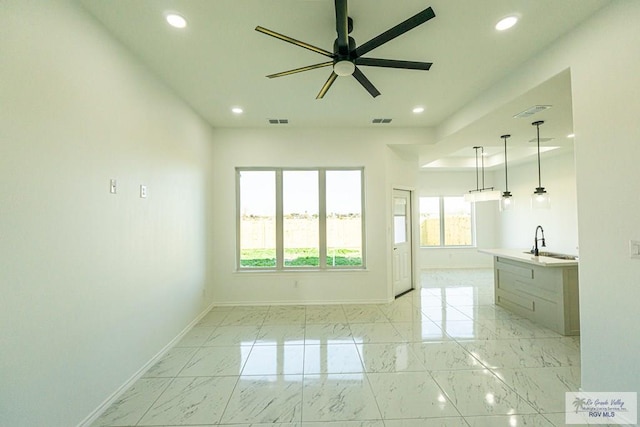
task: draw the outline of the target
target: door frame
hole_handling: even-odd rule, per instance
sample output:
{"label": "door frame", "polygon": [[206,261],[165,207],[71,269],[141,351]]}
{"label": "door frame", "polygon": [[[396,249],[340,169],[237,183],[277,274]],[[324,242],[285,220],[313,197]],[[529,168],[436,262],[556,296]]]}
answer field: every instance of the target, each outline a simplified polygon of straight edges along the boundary
{"label": "door frame", "polygon": [[411,219],[410,223],[411,243],[410,249],[411,269],[411,286],[409,290],[403,293],[409,292],[416,289],[418,284],[419,270],[418,265],[419,243],[419,223],[417,222],[419,218],[418,199],[415,188],[401,185],[392,185],[388,204],[390,212],[389,219],[389,238],[388,251],[389,257],[388,292],[390,301],[396,298],[393,281],[394,273],[393,269],[394,243],[393,233],[394,229],[393,207],[394,199],[394,191],[399,190],[409,192],[409,196],[411,205]]}

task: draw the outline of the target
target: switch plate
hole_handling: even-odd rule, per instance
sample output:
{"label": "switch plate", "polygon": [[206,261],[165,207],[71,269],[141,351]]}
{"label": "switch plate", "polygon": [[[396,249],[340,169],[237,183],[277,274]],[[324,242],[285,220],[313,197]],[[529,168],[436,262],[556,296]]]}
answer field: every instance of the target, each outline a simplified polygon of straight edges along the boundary
{"label": "switch plate", "polygon": [[110,182],[110,193],[112,194],[116,194],[117,192],[117,183],[115,179],[111,179]]}
{"label": "switch plate", "polygon": [[140,198],[146,198],[147,196],[147,186],[145,185],[140,185]]}
{"label": "switch plate", "polygon": [[629,243],[629,252],[630,258],[639,259],[640,259],[640,241],[634,240],[630,240]]}

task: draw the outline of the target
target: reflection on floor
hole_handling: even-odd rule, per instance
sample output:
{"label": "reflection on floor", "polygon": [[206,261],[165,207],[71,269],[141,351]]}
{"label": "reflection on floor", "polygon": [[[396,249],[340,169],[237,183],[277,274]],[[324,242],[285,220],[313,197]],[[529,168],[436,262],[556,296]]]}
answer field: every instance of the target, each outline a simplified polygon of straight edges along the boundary
{"label": "reflection on floor", "polygon": [[513,315],[493,305],[493,270],[433,270],[422,273],[421,288],[385,305],[216,307],[175,347],[96,421],[95,426],[261,425],[306,426],[428,427],[433,426],[564,426],[564,392],[578,390],[580,377],[579,337],[568,338]]}

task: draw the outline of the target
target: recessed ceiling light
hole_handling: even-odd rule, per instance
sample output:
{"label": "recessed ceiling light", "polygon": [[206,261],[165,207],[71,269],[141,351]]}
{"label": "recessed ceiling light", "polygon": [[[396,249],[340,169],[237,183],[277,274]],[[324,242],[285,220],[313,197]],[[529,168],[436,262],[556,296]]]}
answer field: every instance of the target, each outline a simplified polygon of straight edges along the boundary
{"label": "recessed ceiling light", "polygon": [[573,133],[569,134],[568,133],[567,138],[574,138],[575,136],[575,134]]}
{"label": "recessed ceiling light", "polygon": [[237,114],[239,114],[243,113],[243,109],[239,107],[234,107],[230,110],[234,113]]}
{"label": "recessed ceiling light", "polygon": [[424,112],[424,107],[417,107],[413,108],[412,112],[418,114]]}
{"label": "recessed ceiling light", "polygon": [[178,14],[172,13],[168,13],[165,18],[166,18],[167,23],[173,27],[178,28],[184,28],[187,26],[187,22],[185,18],[182,16]]}
{"label": "recessed ceiling light", "polygon": [[499,31],[503,31],[508,29],[512,27],[516,24],[518,20],[518,16],[509,16],[502,19],[495,25],[495,29]]}

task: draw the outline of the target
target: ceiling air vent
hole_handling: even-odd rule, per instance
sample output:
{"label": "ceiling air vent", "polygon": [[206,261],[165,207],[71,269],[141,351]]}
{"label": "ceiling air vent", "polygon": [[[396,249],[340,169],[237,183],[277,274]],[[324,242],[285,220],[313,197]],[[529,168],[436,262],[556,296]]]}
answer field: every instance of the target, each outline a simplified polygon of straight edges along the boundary
{"label": "ceiling air vent", "polygon": [[373,119],[372,122],[374,124],[387,124],[391,123],[392,119],[388,118],[375,118],[377,119]]}
{"label": "ceiling air vent", "polygon": [[537,113],[548,109],[552,107],[551,105],[535,105],[513,116],[513,118],[527,118]]}
{"label": "ceiling air vent", "polygon": [[269,123],[273,125],[278,124],[287,124],[289,123],[288,119],[268,119]]}
{"label": "ceiling air vent", "polygon": [[[540,138],[540,142],[548,142],[554,140],[554,138]],[[532,139],[531,139],[528,141],[533,143],[538,141],[537,137]]]}

